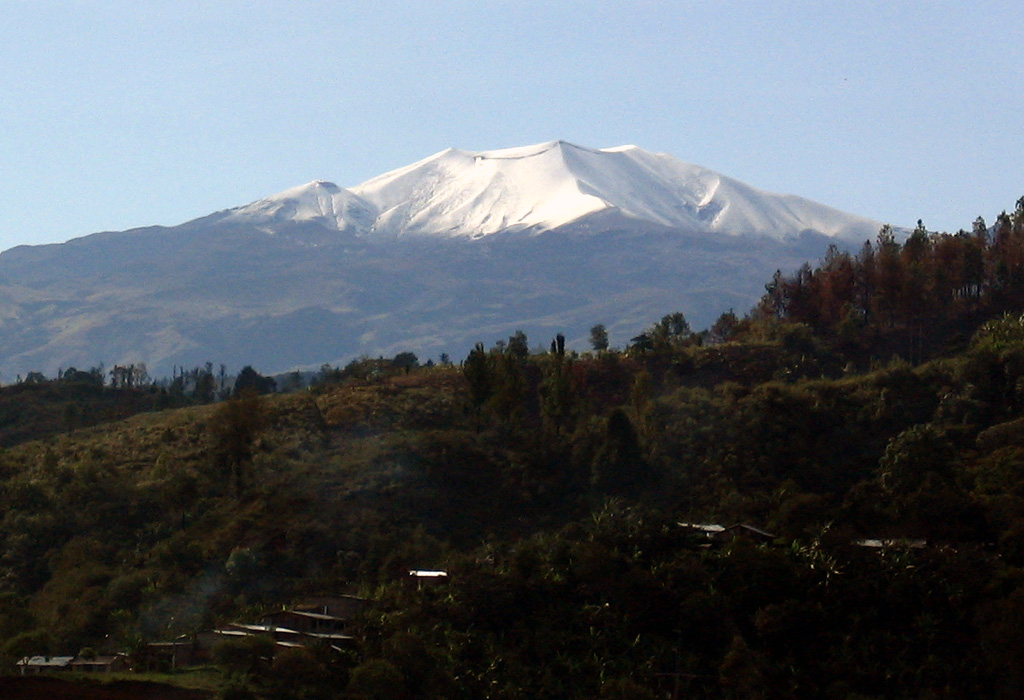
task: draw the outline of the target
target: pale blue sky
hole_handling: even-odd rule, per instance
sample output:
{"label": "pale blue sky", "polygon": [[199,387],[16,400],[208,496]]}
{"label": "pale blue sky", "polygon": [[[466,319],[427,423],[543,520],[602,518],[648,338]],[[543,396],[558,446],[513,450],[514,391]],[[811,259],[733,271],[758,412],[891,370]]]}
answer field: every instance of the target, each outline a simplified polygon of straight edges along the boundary
{"label": "pale blue sky", "polygon": [[796,194],[895,225],[912,225],[920,217],[932,229],[968,228],[978,214],[990,221],[1024,194],[1024,4],[1017,1],[967,2],[743,2],[511,2],[188,2],[7,0],[0,8],[0,249],[152,224],[173,225],[320,178],[348,187],[451,146],[479,151],[561,139],[597,148],[631,143],[713,169],[768,191]]}

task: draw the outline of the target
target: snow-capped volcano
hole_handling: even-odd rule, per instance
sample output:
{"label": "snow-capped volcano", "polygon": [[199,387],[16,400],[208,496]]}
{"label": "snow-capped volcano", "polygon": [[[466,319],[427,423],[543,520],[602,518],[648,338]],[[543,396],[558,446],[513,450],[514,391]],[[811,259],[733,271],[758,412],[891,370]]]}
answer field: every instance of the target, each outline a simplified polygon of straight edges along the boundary
{"label": "snow-capped volcano", "polygon": [[449,149],[346,190],[318,180],[231,211],[232,219],[258,223],[272,220],[319,221],[331,227],[370,238],[388,239],[417,235],[475,238],[508,231],[546,231],[583,221],[593,214],[616,214],[623,220],[701,233],[764,236],[785,241],[806,232],[859,241],[875,236],[880,224],[798,197],[764,192],[707,169],[633,146],[591,149],[559,140],[531,146],[479,152]]}
{"label": "snow-capped volcano", "polygon": [[208,361],[239,368],[249,364],[265,372],[346,362],[357,355],[390,355],[411,349],[423,359],[443,352],[462,357],[477,342],[491,343],[520,329],[540,344],[562,332],[573,347],[585,348],[589,327],[603,322],[619,346],[666,313],[682,311],[694,328],[707,328],[727,308],[742,314],[756,303],[775,270],[790,271],[821,258],[831,242],[850,249],[876,236],[879,224],[798,197],[769,194],[704,168],[630,146],[595,150],[556,141],[527,147],[478,152],[449,149],[346,190],[322,179],[179,225],[88,235],[60,245],[19,247],[0,253],[0,377],[5,381],[28,372],[145,362],[155,376]]}

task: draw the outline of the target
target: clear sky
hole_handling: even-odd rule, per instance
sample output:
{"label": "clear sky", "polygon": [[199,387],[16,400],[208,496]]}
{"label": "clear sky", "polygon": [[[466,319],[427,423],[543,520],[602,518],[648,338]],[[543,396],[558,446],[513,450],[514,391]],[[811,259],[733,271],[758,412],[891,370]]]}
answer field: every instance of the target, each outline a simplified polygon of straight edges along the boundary
{"label": "clear sky", "polygon": [[989,223],[1024,194],[1024,4],[1020,0],[959,2],[695,1],[652,2],[511,1],[193,2],[8,0],[0,8],[0,249],[154,224],[173,225],[320,178],[348,187],[451,146],[480,151],[560,139],[596,148],[631,143],[701,165],[768,191],[796,194],[880,221],[911,227],[920,217],[930,229],[956,231],[982,215]]}

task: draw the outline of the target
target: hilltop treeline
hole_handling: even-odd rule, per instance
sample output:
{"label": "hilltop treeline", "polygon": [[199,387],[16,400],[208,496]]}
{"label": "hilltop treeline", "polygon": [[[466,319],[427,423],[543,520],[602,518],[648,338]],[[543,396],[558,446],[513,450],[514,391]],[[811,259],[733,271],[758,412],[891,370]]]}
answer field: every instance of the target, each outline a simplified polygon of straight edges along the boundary
{"label": "hilltop treeline", "polygon": [[[256,695],[279,698],[650,698],[678,696],[701,698],[1019,698],[1024,689],[1024,290],[1019,279],[1022,206],[989,228],[950,236],[916,232],[900,244],[887,231],[855,257],[833,251],[820,265],[770,282],[761,305],[744,319],[727,313],[708,331],[694,334],[681,313],[666,315],[620,350],[609,349],[603,327],[594,326],[594,352],[572,353],[557,336],[547,352],[532,352],[524,333],[475,349],[457,365],[420,366],[414,355],[324,369],[309,390],[168,409],[9,445],[0,455],[0,656],[78,651],[81,647],[133,649],[277,608],[310,594],[354,592],[374,600],[353,631],[359,643],[352,651],[296,650],[276,660],[227,668]],[[408,570],[445,569],[450,576],[441,586],[409,585]],[[750,526],[719,542],[684,524]]]}
{"label": "hilltop treeline", "polygon": [[776,273],[759,308],[759,313],[808,325],[840,351],[860,364],[887,351],[918,362],[952,344],[962,343],[969,337],[963,330],[975,328],[986,319],[1024,307],[1024,198],[1020,199],[1012,214],[1000,213],[991,229],[980,216],[968,232],[929,234],[922,223],[900,244],[890,227],[883,227],[873,245],[869,240],[855,256],[831,247],[823,263],[814,269],[807,263],[792,276]]}

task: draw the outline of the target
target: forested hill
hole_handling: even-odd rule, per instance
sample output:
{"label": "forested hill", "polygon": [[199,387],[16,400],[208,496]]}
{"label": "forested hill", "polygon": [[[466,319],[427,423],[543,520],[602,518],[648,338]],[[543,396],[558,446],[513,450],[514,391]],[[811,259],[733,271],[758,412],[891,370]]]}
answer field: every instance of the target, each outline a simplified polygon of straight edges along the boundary
{"label": "forested hill", "polygon": [[[992,227],[945,237],[919,231],[902,244],[884,234],[856,257],[837,254],[793,277],[776,276],[759,308],[743,319],[725,313],[708,332],[692,333],[682,313],[664,316],[622,350],[606,349],[601,327],[594,327],[594,352],[568,353],[559,337],[537,354],[522,333],[476,349],[458,365],[366,360],[324,370],[310,389],[149,412],[84,428],[65,422],[40,439],[11,444],[0,455],[0,652],[8,665],[25,654],[131,649],[247,618],[314,594],[355,592],[374,601],[353,630],[358,646],[340,655],[311,649],[247,667],[222,654],[224,672],[264,698],[657,698],[674,692],[697,698],[1019,698],[1024,690],[1024,313],[1023,205]],[[442,586],[408,586],[409,569],[447,570]],[[733,540],[706,536],[737,523]],[[45,382],[19,391],[42,400]]]}
{"label": "forested hill", "polygon": [[1020,199],[1013,214],[1000,213],[991,229],[980,216],[969,231],[929,235],[922,222],[901,246],[890,228],[883,226],[874,245],[867,241],[856,256],[832,248],[816,270],[807,264],[790,277],[777,272],[759,311],[793,322],[805,323],[847,355],[862,361],[884,357],[886,352],[918,362],[945,349],[962,347],[972,330],[983,321],[1005,312],[1018,313],[1024,306],[1024,198]]}

